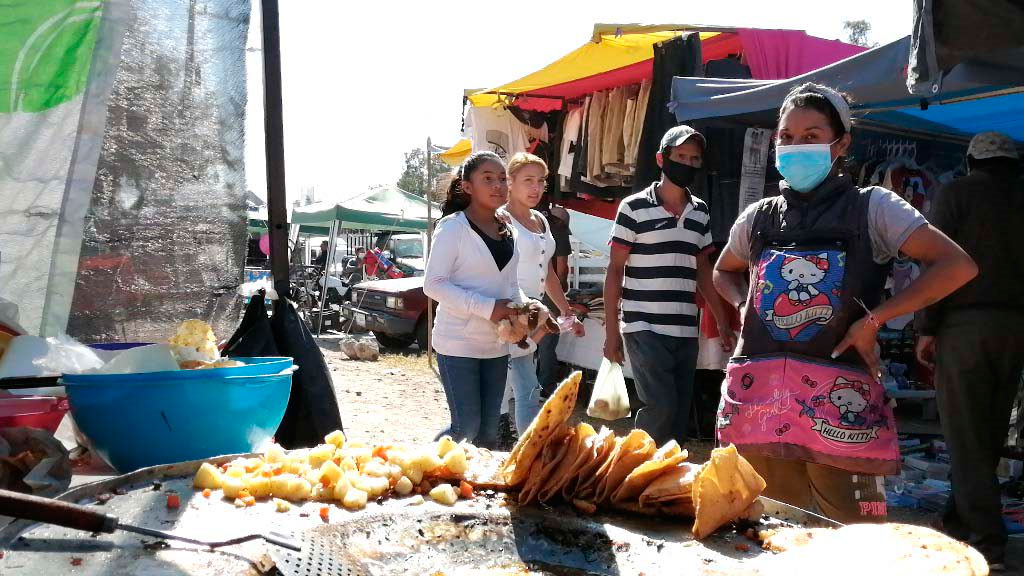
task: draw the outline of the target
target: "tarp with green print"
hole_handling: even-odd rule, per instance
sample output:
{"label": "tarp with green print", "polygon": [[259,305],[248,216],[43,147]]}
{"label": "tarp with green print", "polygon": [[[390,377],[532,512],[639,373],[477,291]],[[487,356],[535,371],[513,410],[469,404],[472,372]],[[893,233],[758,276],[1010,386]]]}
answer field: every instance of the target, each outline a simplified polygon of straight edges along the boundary
{"label": "tarp with green print", "polygon": [[98,1],[55,0],[0,0],[0,113],[17,112],[39,112],[67,102],[83,92],[86,84],[103,5]]}

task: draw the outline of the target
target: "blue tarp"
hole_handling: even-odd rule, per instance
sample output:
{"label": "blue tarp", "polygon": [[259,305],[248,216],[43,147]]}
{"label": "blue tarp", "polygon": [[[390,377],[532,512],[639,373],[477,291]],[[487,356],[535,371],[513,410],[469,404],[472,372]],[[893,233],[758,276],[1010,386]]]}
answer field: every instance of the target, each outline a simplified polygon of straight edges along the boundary
{"label": "blue tarp", "polygon": [[[786,94],[795,86],[809,81],[831,86],[847,93],[853,97],[855,115],[873,123],[911,130],[968,136],[979,131],[1000,130],[1024,142],[1024,94],[1007,92],[1024,91],[1024,49],[997,66],[990,62],[980,65],[969,62],[956,66],[945,77],[940,91],[926,99],[909,94],[906,84],[908,55],[910,50],[910,36],[866,52],[798,77],[778,81],[695,78],[673,78],[671,109],[680,122],[707,119],[735,118],[753,124],[774,125],[777,112]],[[922,110],[922,102],[927,102],[927,109]]]}

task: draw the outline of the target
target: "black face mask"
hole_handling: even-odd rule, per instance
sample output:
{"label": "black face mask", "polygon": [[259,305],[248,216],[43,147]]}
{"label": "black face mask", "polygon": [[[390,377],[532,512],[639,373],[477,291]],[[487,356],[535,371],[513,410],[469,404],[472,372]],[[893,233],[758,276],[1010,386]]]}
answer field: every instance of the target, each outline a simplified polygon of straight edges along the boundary
{"label": "black face mask", "polygon": [[666,155],[664,157],[662,171],[669,181],[682,188],[687,188],[693,183],[700,169],[692,166],[674,161]]}

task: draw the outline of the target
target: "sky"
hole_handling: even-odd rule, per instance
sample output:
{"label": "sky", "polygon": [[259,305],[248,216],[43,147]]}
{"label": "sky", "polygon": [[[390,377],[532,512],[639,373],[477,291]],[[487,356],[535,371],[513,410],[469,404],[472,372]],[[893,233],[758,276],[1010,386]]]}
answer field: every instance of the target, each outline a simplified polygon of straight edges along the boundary
{"label": "sky", "polygon": [[[860,0],[853,2],[815,0],[676,2],[641,0],[474,2],[396,2],[385,0],[282,0],[280,4],[286,173],[289,203],[305,188],[314,187],[319,200],[336,201],[361,192],[376,184],[394,184],[403,170],[403,153],[424,145],[428,136],[438,145],[451,145],[460,138],[463,88],[492,88],[540,69],[589,40],[594,23],[679,23],[742,27],[802,29],[815,36],[844,40],[843,21],[865,19],[872,25],[870,41],[886,44],[911,33],[912,3],[905,0]],[[250,36],[249,70],[256,83],[249,96],[247,158],[249,187],[265,197],[260,80],[259,20],[254,18]]]}

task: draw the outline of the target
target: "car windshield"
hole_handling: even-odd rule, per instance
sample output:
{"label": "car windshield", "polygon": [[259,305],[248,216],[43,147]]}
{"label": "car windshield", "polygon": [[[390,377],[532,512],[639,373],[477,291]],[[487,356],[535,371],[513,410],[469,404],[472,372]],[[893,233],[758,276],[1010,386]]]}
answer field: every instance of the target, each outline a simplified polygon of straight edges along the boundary
{"label": "car windshield", "polygon": [[395,257],[400,258],[423,258],[423,245],[419,237],[415,238],[398,238],[394,239],[394,247]]}

